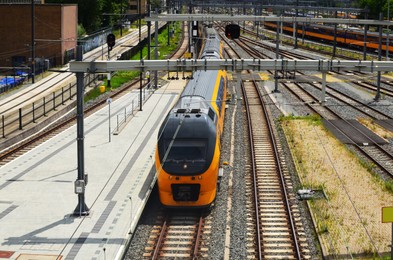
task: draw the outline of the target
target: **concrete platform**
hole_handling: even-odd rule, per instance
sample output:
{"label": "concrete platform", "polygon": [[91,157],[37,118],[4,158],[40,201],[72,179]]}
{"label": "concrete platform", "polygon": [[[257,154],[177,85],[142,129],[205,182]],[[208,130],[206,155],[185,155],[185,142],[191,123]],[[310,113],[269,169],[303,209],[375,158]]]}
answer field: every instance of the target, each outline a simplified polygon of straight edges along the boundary
{"label": "concrete platform", "polygon": [[[109,143],[109,108],[107,107],[84,119],[85,138],[84,145],[85,172],[88,176],[88,184],[86,188],[85,199],[91,213],[87,216],[72,216],[78,201],[78,197],[74,192],[74,182],[77,177],[77,160],[76,125],[35,148],[24,155],[0,168],[0,258],[12,259],[117,259],[122,255],[125,245],[135,228],[155,181],[154,156],[158,129],[168,110],[173,106],[185,84],[183,80],[173,81],[154,92],[143,106],[143,111],[138,111],[122,130],[116,135],[112,135]],[[139,91],[133,91],[118,100],[111,103],[111,133],[115,128],[118,114],[122,114],[126,107],[131,105],[132,100],[138,100]]]}

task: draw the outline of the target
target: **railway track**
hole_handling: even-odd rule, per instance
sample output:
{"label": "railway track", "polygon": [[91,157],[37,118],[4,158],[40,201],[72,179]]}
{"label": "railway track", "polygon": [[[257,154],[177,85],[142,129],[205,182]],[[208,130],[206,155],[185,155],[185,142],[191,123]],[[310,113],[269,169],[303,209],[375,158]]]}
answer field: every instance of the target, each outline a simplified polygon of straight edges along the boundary
{"label": "railway track", "polygon": [[[351,96],[340,92],[334,89],[328,85],[326,85],[327,94],[332,97],[333,97],[349,106],[350,106],[354,109],[362,113],[366,116],[369,117],[374,120],[386,120],[393,119],[392,117],[380,111],[369,105],[362,102],[355,98],[351,97]],[[320,91],[322,90],[322,86],[319,84],[308,84],[312,87]]]}
{"label": "railway track", "polygon": [[298,83],[283,83],[282,81],[281,85],[285,87],[287,89],[303,103],[311,109],[314,113],[319,115],[323,118],[330,120],[339,119],[339,116],[334,112],[332,110],[325,106],[321,106],[317,98],[310,93],[304,90],[304,88]]}
{"label": "railway track", "polygon": [[[374,75],[371,73],[365,73],[349,71],[344,72],[333,72],[337,77],[354,85],[362,88],[368,91],[376,93],[378,87],[374,84],[364,79]],[[259,41],[253,40],[244,36],[240,36],[239,40],[248,53],[252,54],[252,56],[260,58],[276,58],[268,55],[264,52],[258,50],[265,49],[270,52],[274,53],[275,51],[272,46]],[[393,84],[390,79],[386,78],[382,78],[380,82],[387,86],[380,86],[380,93],[389,97],[393,97],[393,93],[392,88]],[[293,51],[279,49],[279,56],[290,59],[314,59],[308,56],[293,52]],[[295,73],[300,74],[304,75],[304,73],[300,72]],[[287,77],[287,74],[282,76]],[[350,79],[347,78],[351,75]],[[269,72],[272,74],[274,72]]]}
{"label": "railway track", "polygon": [[[7,149],[0,151],[0,166],[5,164],[11,161],[49,139],[53,136],[68,128],[76,123],[76,115],[72,115],[62,120],[57,122],[51,126],[44,130],[37,133],[35,133],[22,141]],[[85,109],[85,116],[98,110],[103,106],[106,105],[106,99],[109,98],[116,99],[120,97],[124,94],[126,94],[127,90],[140,87],[140,80],[135,80],[111,92],[109,97],[99,99],[99,97],[96,102]],[[187,31],[183,36],[182,43],[174,52],[171,57],[177,59],[183,56],[187,49],[187,42],[184,40],[187,39]],[[147,95],[142,95],[146,98],[142,102],[146,100]],[[23,131],[19,134],[23,135]],[[141,86],[144,88],[146,85]]]}
{"label": "railway track", "polygon": [[[48,140],[52,137],[63,131],[76,124],[76,113],[57,122],[48,128],[35,134],[24,140],[12,147],[8,149],[1,151],[0,156],[0,166],[4,165],[37,146],[42,143]],[[125,94],[129,89],[139,87],[139,81],[134,81],[112,93],[109,97],[115,100]],[[85,109],[85,117],[97,111],[106,105],[106,99],[101,99],[101,100],[92,105]]]}
{"label": "railway track", "polygon": [[[316,97],[304,89],[300,83],[285,83],[281,82],[281,85],[285,87],[303,103],[318,115],[327,120],[335,120],[339,119],[347,121],[334,111],[325,106],[322,106]],[[393,155],[381,145],[377,144],[371,140],[367,143],[368,147],[357,145],[354,141],[353,143],[357,150],[368,158],[383,171],[392,177],[393,177],[393,164],[389,162],[393,161]],[[367,117],[378,119],[390,119],[390,117],[370,107],[363,104],[352,98],[336,92],[335,94],[336,99],[354,109],[362,112]],[[254,57],[262,57],[266,54],[258,54],[258,51],[254,48],[250,48],[251,41],[246,44],[248,46],[245,50]],[[323,88],[313,83],[306,83],[320,90]],[[285,52],[281,55],[287,55]],[[351,137],[347,136],[350,140]],[[293,57],[289,56],[287,57],[291,58]],[[365,135],[363,132],[361,135]]]}
{"label": "railway track", "polygon": [[208,237],[211,232],[211,220],[205,216],[205,211],[171,211],[167,210],[164,215],[157,218],[158,223],[154,226],[149,239],[148,244],[145,248],[145,252],[142,256],[146,259],[200,259],[204,258],[208,259],[208,247],[204,243],[205,237]]}
{"label": "railway track", "polygon": [[[262,96],[254,81],[242,81],[242,87],[249,131],[248,136],[250,143],[250,155],[246,157],[246,174],[247,198],[246,212],[248,221],[247,240],[248,253],[247,258],[252,259],[307,259],[311,258],[305,232],[302,225],[300,212],[296,203],[296,198],[293,194],[293,185],[282,156],[283,152],[279,143],[275,139],[266,109],[263,104]],[[227,53],[232,57],[240,56],[230,42],[226,41],[231,48]],[[253,48],[247,48],[247,52],[254,52]]]}
{"label": "railway track", "polygon": [[243,82],[243,91],[249,128],[250,150],[251,152],[249,166],[246,170],[249,172],[247,180],[247,186],[249,187],[248,196],[252,198],[247,206],[247,214],[250,220],[249,238],[247,239],[256,241],[248,246],[251,246],[249,258],[256,257],[259,259],[307,259],[311,257],[309,254],[304,231],[302,225],[299,211],[295,202],[295,198],[292,191],[292,183],[289,174],[284,170],[285,166],[283,158],[280,155],[280,148],[274,137],[273,129],[270,123],[266,109],[263,104],[262,97],[254,82]]}
{"label": "railway track", "polygon": [[[351,144],[358,150],[369,159],[377,166],[382,170],[393,178],[393,156],[390,152],[383,148],[383,145],[380,145],[371,140],[365,145],[359,145],[354,142]],[[318,99],[314,96],[309,93],[297,83],[291,84],[287,84],[283,83],[282,85],[284,86],[301,101],[312,110],[323,118],[327,120],[333,120],[338,119],[343,120],[347,122],[355,128],[357,128],[347,120],[343,118],[338,114],[332,110],[325,106],[318,105]],[[362,111],[362,113],[371,118],[375,115],[376,111]],[[347,105],[353,107],[357,107],[353,104],[348,103]],[[362,135],[367,135],[360,130],[359,133]],[[351,140],[352,140],[350,136],[346,136]],[[335,97],[339,100],[338,96]]]}
{"label": "railway track", "polygon": [[[58,72],[54,72],[49,76],[33,85],[23,89],[1,100],[0,105],[0,125],[2,133],[0,136],[0,140],[18,135],[18,132],[23,128],[29,128],[34,127],[36,121],[43,121],[46,117],[48,112],[56,110],[60,106],[64,105],[64,101],[71,101],[76,95],[76,81],[74,73],[69,72],[67,65]],[[129,46],[136,46],[138,43],[138,32],[135,31],[118,40],[116,46],[112,52],[113,59],[125,52],[129,50]],[[102,58],[104,54],[102,48],[97,48],[83,55],[85,60],[92,61]],[[91,85],[95,87],[100,75],[92,74],[86,74],[84,80],[86,88]],[[147,27],[142,27],[142,38],[147,37]],[[158,25],[163,27],[163,22]]]}

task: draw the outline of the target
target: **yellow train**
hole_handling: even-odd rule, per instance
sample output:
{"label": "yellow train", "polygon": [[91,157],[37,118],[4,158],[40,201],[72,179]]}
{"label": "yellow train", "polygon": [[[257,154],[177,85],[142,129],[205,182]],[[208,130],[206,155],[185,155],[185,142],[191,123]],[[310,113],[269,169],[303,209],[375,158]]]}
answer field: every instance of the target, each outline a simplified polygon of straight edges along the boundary
{"label": "yellow train", "polygon": [[[178,101],[168,114],[159,130],[156,154],[156,169],[158,182],[159,198],[162,204],[167,207],[209,207],[216,198],[219,179],[220,155],[220,140],[223,129],[225,109],[227,78],[226,71],[220,70],[195,71],[191,80],[187,84]],[[222,44],[214,28],[205,28],[205,35],[206,39],[201,52],[200,59],[217,59],[222,58]]]}

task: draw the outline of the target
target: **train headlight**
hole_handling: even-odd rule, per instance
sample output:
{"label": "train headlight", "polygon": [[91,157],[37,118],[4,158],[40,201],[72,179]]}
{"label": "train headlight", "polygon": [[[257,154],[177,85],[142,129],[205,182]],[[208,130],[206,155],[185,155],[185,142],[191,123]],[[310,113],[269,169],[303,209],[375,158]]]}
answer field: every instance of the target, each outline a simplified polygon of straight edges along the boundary
{"label": "train headlight", "polygon": [[184,163],[183,168],[185,171],[188,167],[188,165],[186,164],[185,165]]}

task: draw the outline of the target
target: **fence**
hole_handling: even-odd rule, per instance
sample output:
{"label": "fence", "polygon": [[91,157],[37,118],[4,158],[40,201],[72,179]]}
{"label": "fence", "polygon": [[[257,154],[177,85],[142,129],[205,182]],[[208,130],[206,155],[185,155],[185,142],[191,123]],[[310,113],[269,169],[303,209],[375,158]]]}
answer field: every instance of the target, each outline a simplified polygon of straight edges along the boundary
{"label": "fence", "polygon": [[[123,126],[133,117],[134,113],[134,111],[138,111],[140,106],[139,99],[139,97],[132,99],[131,101],[128,105],[123,108],[123,112],[115,115],[116,117],[116,127],[114,131],[113,130],[113,134],[119,134]],[[150,83],[143,88],[142,97],[142,102],[145,103],[150,96],[154,93],[155,89],[153,89],[153,81],[151,81]]]}
{"label": "fence", "polygon": [[[7,136],[19,131],[32,124],[37,122],[38,119],[48,116],[49,112],[57,110],[61,106],[66,104],[64,103],[75,98],[77,89],[76,87],[76,83],[70,84],[66,87],[63,87],[38,101],[32,103],[21,108],[15,112],[8,114],[3,114],[1,118],[1,134],[2,138],[6,138]],[[89,85],[96,80],[97,75],[92,77],[88,73],[85,77],[86,86]]]}

